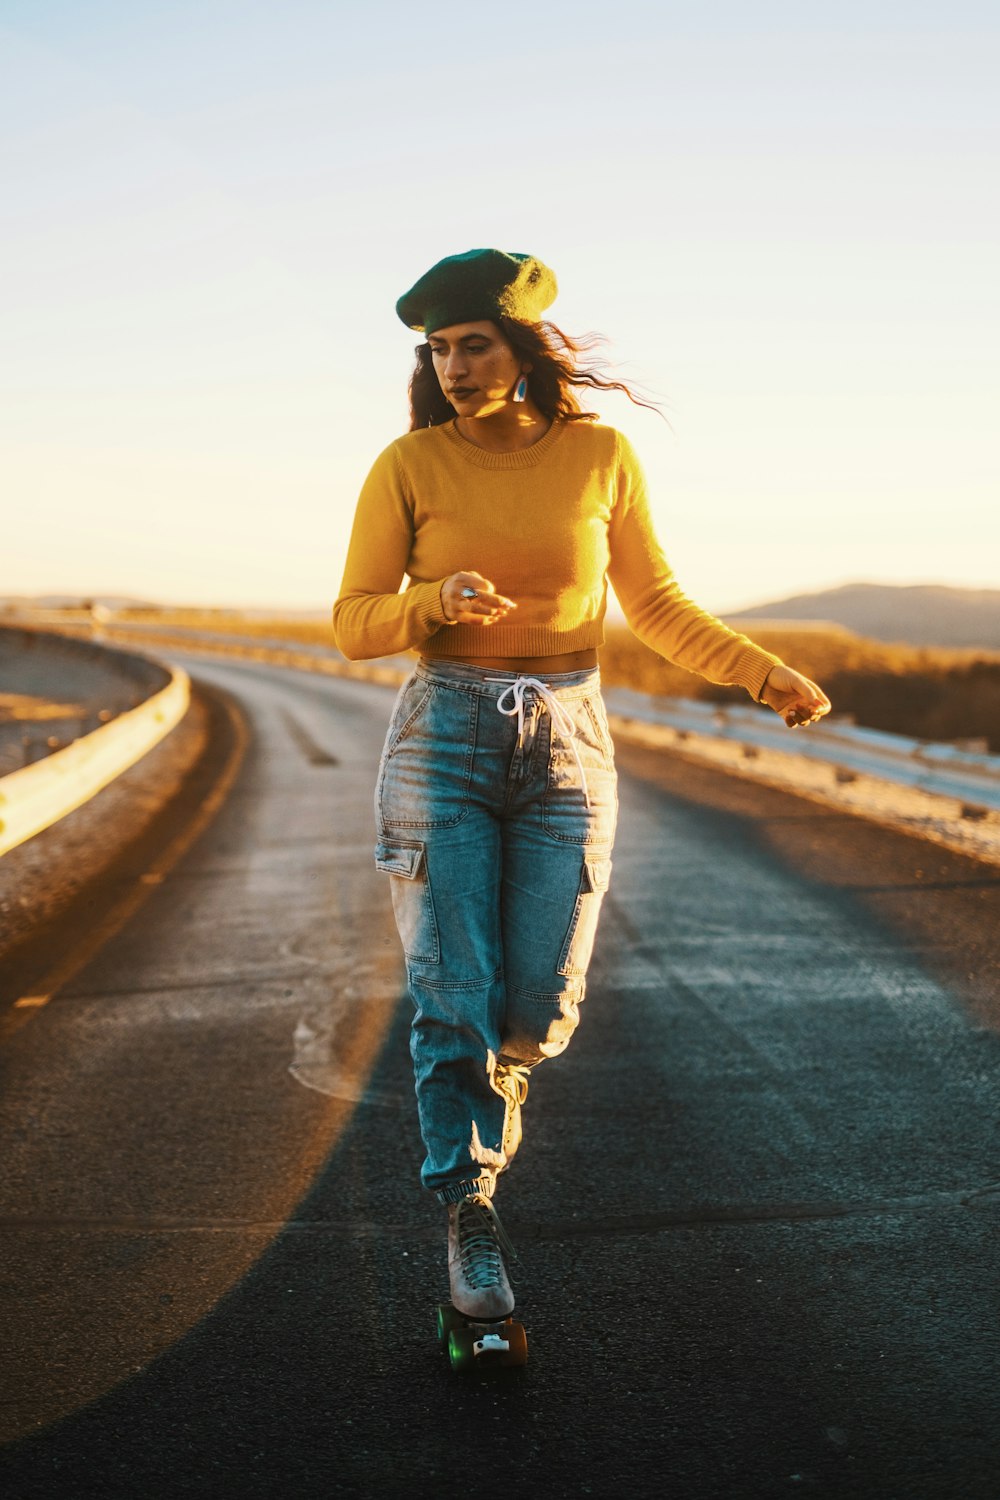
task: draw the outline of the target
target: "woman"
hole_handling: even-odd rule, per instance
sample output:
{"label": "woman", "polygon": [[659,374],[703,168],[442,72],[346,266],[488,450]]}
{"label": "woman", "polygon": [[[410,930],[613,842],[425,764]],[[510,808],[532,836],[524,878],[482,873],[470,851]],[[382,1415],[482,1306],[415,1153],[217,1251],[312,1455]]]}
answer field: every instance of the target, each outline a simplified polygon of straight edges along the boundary
{"label": "woman", "polygon": [[492,1203],[496,1182],[518,1149],[529,1071],[565,1048],[577,1024],[601,901],[608,884],[617,805],[613,752],[596,669],[609,578],[634,632],[664,656],[718,683],[740,684],[794,725],[811,723],[831,706],[818,686],[696,606],[680,592],[653,534],[642,472],[627,439],[580,410],[576,386],[627,389],[579,363],[580,346],[540,319],[557,294],[554,274],[534,257],[480,248],[439,261],[396,304],[401,321],[424,334],[411,384],[411,430],[379,456],[361,492],[334,623],[338,646],[351,660],[415,649],[421,660],[397,699],[382,758],[376,795],[378,868],[387,871],[415,1009],[411,1038],[420,1124],[426,1153],[421,1180],[447,1208],[452,1303],[469,1318],[500,1318],[514,1308],[503,1256],[509,1248]]}

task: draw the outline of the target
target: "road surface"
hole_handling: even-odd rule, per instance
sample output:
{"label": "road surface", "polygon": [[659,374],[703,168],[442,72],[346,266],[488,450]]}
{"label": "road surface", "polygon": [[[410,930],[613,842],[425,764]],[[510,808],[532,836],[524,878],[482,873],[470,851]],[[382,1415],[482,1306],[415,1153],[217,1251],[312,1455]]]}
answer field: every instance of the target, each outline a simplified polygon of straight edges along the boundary
{"label": "road surface", "polygon": [[74,974],[80,918],[49,933],[50,963],[73,975],[48,998],[44,973],[15,968],[4,989],[1,1321],[5,1332],[0,1490],[12,1497],[655,1496],[747,1500],[802,1494],[905,1500],[1000,1494],[997,1301],[1000,871],[916,840],[647,748],[619,745],[622,811],[613,878],[580,1031],[567,1055],[536,1073],[525,1113],[525,1144],[498,1200],[521,1256],[513,1272],[531,1349],[526,1371],[483,1383],[454,1378],[432,1340],[432,1304],[446,1291],[442,1212],[421,1194],[402,973],[384,880],[373,868],[371,790],[392,692],[362,684],[203,658],[186,663],[207,695],[230,694],[249,729],[243,760],[220,752],[217,776],[233,779],[223,804],[184,856],[130,873],[145,900]]}

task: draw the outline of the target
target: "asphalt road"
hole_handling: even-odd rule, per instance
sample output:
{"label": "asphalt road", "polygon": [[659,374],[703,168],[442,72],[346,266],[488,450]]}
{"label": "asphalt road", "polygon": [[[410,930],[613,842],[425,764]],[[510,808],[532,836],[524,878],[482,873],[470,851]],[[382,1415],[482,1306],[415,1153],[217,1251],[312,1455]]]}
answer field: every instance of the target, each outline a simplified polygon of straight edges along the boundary
{"label": "asphalt road", "polygon": [[[179,863],[131,872],[149,899],[46,1004],[17,1010],[3,1041],[0,1327],[5,1331],[0,1486],[5,1497],[576,1496],[994,1498],[1000,1491],[997,1295],[1000,1087],[1000,871],[859,820],[641,747],[619,746],[622,812],[614,869],[581,1029],[568,1054],[536,1074],[525,1114],[525,1144],[498,1201],[520,1252],[515,1281],[531,1348],[527,1370],[482,1382],[453,1377],[433,1340],[433,1303],[446,1291],[442,1213],[421,1194],[402,973],[385,885],[372,864],[371,792],[391,691],[264,667],[197,661],[193,674],[239,701],[251,732],[243,763],[222,809]],[[21,970],[0,995],[12,1007],[25,983]]]}

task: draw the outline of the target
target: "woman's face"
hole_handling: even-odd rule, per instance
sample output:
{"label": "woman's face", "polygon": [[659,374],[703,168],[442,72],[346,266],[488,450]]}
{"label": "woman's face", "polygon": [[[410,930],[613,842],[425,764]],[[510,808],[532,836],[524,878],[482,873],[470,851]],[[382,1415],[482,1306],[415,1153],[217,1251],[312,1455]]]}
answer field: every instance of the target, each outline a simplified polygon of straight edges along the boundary
{"label": "woman's face", "polygon": [[460,416],[477,417],[490,415],[502,409],[512,400],[515,388],[523,372],[521,362],[496,325],[489,320],[457,324],[437,330],[428,337],[434,368],[442,390]]}

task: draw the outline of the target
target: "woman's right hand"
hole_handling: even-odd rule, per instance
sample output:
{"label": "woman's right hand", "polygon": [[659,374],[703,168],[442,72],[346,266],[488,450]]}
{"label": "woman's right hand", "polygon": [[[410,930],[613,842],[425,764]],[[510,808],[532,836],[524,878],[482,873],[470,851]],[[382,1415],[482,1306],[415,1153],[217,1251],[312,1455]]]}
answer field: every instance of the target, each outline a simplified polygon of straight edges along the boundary
{"label": "woman's right hand", "polygon": [[[460,571],[446,578],[441,587],[440,594],[442,606],[447,622],[487,626],[501,621],[509,612],[517,607],[513,601],[495,592],[494,584],[476,571]],[[461,592],[466,589],[475,590],[475,598],[465,598]]]}

